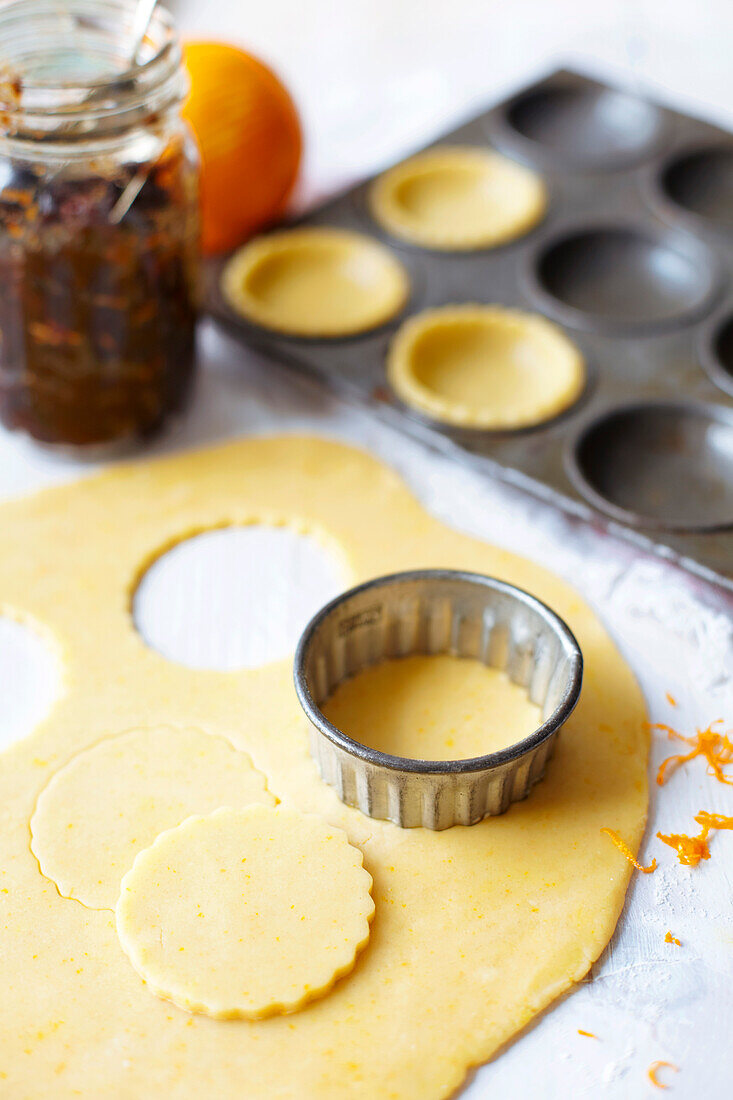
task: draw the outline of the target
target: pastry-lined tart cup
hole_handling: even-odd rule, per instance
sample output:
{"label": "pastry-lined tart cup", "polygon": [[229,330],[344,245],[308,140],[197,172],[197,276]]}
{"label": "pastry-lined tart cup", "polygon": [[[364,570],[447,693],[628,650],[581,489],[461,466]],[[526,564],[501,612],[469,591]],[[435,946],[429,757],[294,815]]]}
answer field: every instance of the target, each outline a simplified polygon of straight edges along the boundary
{"label": "pastry-lined tart cup", "polygon": [[230,308],[248,320],[267,329],[290,336],[333,338],[349,336],[372,330],[389,321],[402,310],[409,296],[410,285],[406,270],[385,246],[359,233],[332,227],[309,227],[280,231],[255,239],[234,254],[224,269],[221,282],[222,292]]}
{"label": "pastry-lined tart cup", "polygon": [[469,146],[443,146],[424,152],[386,171],[373,183],[369,196],[370,210],[376,221],[392,235],[409,243],[431,249],[451,251],[468,251],[494,247],[524,235],[544,216],[547,200],[544,180],[531,170],[493,151]]}
{"label": "pastry-lined tart cup", "polygon": [[488,430],[514,430],[533,426],[559,415],[577,400],[585,386],[585,363],[580,351],[555,324],[538,315],[492,305],[466,304],[426,310],[410,318],[399,329],[388,352],[387,373],[392,388],[405,405],[437,421],[457,427]]}

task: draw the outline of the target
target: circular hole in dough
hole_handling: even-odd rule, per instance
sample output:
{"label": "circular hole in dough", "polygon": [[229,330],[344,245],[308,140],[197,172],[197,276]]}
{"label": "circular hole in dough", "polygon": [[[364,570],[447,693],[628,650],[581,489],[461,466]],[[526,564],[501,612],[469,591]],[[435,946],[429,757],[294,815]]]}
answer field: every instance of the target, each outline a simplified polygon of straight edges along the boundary
{"label": "circular hole in dough", "polygon": [[405,269],[386,247],[363,235],[342,229],[314,227],[282,231],[252,241],[234,255],[225,268],[222,278],[222,291],[231,308],[256,324],[285,334],[309,337],[343,337],[367,331],[384,324],[403,309],[409,294],[409,280]]}
{"label": "circular hole in dough", "polygon": [[130,869],[137,853],[152,843],[159,833],[176,825],[194,813],[206,813],[221,806],[243,807],[254,801],[271,805],[275,800],[266,789],[264,777],[253,766],[248,755],[237,750],[223,738],[192,729],[159,727],[128,732],[107,738],[77,755],[56,773],[40,795],[31,822],[31,846],[44,875],[53,881],[63,897],[76,899],[91,909],[114,908],[123,875]]}
{"label": "circular hole in dough", "polygon": [[47,715],[61,691],[61,675],[58,660],[51,647],[39,632],[21,622],[0,615],[0,696],[3,704],[0,708],[0,748],[4,748],[25,736]]}
{"label": "circular hole in dough", "polygon": [[192,668],[226,671],[259,666],[290,655],[304,626],[316,611],[344,587],[346,567],[316,541],[287,527],[252,526],[211,531],[186,539],[154,561],[138,585],[132,606],[135,625],[148,645],[170,659]]}
{"label": "circular hole in dough", "polygon": [[516,429],[541,423],[567,409],[580,395],[586,382],[583,355],[558,327],[540,316],[491,305],[461,305],[425,311],[408,320],[397,333],[389,352],[387,368],[391,386],[406,404],[435,419],[457,426],[490,430]]}
{"label": "circular hole in dough", "polygon": [[244,810],[221,809],[209,815],[193,817],[157,838],[152,846],[139,854],[124,880],[115,912],[119,939],[134,967],[153,992],[183,1008],[218,1018],[259,1018],[295,1010],[329,990],[337,978],[352,970],[357,954],[367,942],[374,906],[371,895],[372,878],[362,866],[362,852],[350,844],[346,834],[319,818],[286,809],[254,806]]}
{"label": "circular hole in dough", "polygon": [[370,192],[370,208],[375,219],[393,235],[408,242],[428,248],[446,250],[470,250],[493,247],[525,234],[543,217],[546,207],[546,190],[542,179],[527,168],[492,151],[473,147],[445,146],[422,153],[392,168],[377,179]]}

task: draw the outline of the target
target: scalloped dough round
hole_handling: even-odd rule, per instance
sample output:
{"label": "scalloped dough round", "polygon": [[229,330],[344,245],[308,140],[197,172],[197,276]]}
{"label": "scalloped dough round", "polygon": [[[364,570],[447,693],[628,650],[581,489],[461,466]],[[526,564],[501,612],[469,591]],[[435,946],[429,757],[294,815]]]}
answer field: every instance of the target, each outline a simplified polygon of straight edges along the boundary
{"label": "scalloped dough round", "polygon": [[274,331],[293,336],[336,338],[366,332],[387,322],[403,309],[409,294],[409,279],[404,267],[385,246],[360,233],[329,227],[309,227],[277,232],[255,239],[237,252],[225,267],[221,281],[222,294],[232,309],[254,323]]}
{"label": "scalloped dough round", "polygon": [[529,169],[491,150],[470,146],[441,146],[408,159],[382,174],[372,186],[369,197],[370,208],[375,220],[394,236],[413,244],[436,250],[465,251],[494,247],[526,234],[545,214],[547,199],[543,179]]}
{"label": "scalloped dough round", "polygon": [[221,809],[208,816],[196,816],[160,835],[151,847],[141,852],[123,880],[116,910],[118,937],[130,960],[151,991],[185,1009],[220,1019],[258,1019],[295,1010],[329,990],[338,978],[349,972],[369,937],[369,924],[374,912],[371,877],[363,867],[361,850],[350,844],[346,834],[320,818],[291,810],[255,805],[243,810]]}
{"label": "scalloped dough round", "polygon": [[206,813],[222,806],[244,807],[253,802],[271,805],[276,801],[266,789],[264,776],[254,768],[248,755],[234,748],[226,739],[194,729],[159,727],[131,731],[104,739],[73,758],[55,774],[40,795],[31,822],[31,846],[43,873],[55,883],[61,895],[95,909],[113,909],[119,894],[121,878],[131,867],[137,853],[151,844],[157,835],[196,813]]}
{"label": "scalloped dough round", "polygon": [[561,413],[579,398],[585,383],[585,364],[580,352],[558,327],[541,316],[492,305],[469,304],[426,310],[416,315],[399,328],[388,354],[387,371],[390,383],[403,402],[434,419],[456,426],[488,430],[510,430],[536,425]]}

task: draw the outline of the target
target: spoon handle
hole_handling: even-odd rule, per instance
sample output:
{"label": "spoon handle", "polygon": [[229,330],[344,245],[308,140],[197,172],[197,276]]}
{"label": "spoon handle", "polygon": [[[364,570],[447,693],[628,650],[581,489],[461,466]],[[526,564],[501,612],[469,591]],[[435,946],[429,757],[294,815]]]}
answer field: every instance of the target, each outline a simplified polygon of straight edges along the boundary
{"label": "spoon handle", "polygon": [[131,39],[130,59],[133,64],[136,62],[138,53],[147,32],[154,10],[156,6],[157,0],[139,0],[137,6],[133,23],[133,29]]}

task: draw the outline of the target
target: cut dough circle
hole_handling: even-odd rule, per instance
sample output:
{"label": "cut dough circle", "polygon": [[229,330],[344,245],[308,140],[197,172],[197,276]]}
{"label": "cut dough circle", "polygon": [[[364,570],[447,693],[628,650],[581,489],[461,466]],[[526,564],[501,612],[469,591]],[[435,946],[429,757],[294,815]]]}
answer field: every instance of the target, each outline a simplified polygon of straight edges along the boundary
{"label": "cut dough circle", "polygon": [[436,420],[462,427],[490,430],[509,430],[536,425],[562,412],[578,398],[585,384],[585,366],[581,352],[558,327],[539,315],[512,310],[496,305],[465,304],[426,310],[410,318],[397,332],[388,354],[387,375],[394,390],[405,403]]}
{"label": "cut dough circle", "polygon": [[73,758],[55,774],[40,795],[31,822],[31,846],[43,873],[54,882],[63,897],[75,899],[93,909],[113,909],[119,894],[121,877],[131,868],[137,852],[151,844],[157,835],[197,812],[205,813],[222,806],[244,807],[253,802],[271,805],[276,801],[266,789],[265,777],[254,768],[248,755],[235,749],[226,739],[194,729],[158,727],[131,731],[104,739]]}
{"label": "cut dough circle", "polygon": [[417,655],[382,661],[366,668],[340,683],[321,709],[327,719],[348,736],[379,751],[404,758],[434,760],[469,759],[506,748],[532,733],[542,722],[541,708],[529,700],[525,689],[511,682],[505,671],[486,666],[482,661],[445,654]]}
{"label": "cut dough circle", "polygon": [[371,875],[362,867],[362,852],[350,843],[345,833],[317,817],[286,809],[255,805],[243,810],[221,809],[207,816],[195,816],[159,836],[151,847],[141,852],[123,880],[115,914],[119,939],[133,966],[153,992],[183,1008],[219,1019],[256,1019],[295,1010],[329,990],[336,980],[352,969],[357,955],[367,942],[374,909]]}
{"label": "cut dough circle", "polygon": [[308,337],[342,337],[365,332],[386,323],[403,309],[409,294],[409,278],[404,267],[385,246],[359,233],[329,227],[310,227],[277,232],[255,239],[236,253],[225,267],[221,282],[223,295],[232,309],[254,323],[283,334]]}
{"label": "cut dough circle", "polygon": [[423,153],[397,165],[378,178],[370,191],[369,202],[374,219],[394,236],[413,244],[436,250],[475,250],[497,246],[525,234],[543,217],[547,202],[545,185],[541,177],[527,168],[490,150],[469,146],[442,146]]}

